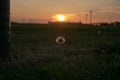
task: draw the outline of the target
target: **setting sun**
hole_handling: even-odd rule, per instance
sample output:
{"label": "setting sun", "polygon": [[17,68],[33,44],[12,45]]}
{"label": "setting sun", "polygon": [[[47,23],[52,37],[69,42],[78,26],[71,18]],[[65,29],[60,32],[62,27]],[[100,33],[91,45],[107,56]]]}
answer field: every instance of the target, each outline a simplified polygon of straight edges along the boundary
{"label": "setting sun", "polygon": [[65,16],[63,15],[58,15],[56,16],[59,21],[65,21]]}
{"label": "setting sun", "polygon": [[64,22],[66,20],[66,16],[62,14],[59,14],[55,16],[56,20],[60,22]]}

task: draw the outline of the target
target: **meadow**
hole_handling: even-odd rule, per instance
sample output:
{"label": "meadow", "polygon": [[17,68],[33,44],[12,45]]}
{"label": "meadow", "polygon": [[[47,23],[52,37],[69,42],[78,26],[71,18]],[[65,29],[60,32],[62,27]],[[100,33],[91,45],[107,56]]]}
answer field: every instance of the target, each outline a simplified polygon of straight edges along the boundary
{"label": "meadow", "polygon": [[[0,64],[0,80],[119,80],[120,68],[120,26],[93,26],[75,25],[53,24],[13,24],[11,29],[10,46],[11,62],[6,63],[4,62]],[[64,45],[58,45],[55,41],[58,36],[62,36],[65,37],[66,41]]]}

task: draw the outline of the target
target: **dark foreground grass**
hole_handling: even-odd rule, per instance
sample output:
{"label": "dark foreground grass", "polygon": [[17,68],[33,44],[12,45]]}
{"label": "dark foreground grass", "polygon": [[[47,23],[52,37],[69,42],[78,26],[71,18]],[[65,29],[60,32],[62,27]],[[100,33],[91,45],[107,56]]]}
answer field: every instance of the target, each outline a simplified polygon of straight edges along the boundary
{"label": "dark foreground grass", "polygon": [[[11,46],[11,53],[12,61],[7,63],[4,62],[0,64],[0,80],[119,80],[120,68],[120,38],[120,27],[97,27],[83,26],[63,25],[47,25],[23,24],[12,25]],[[57,45],[55,42],[56,37],[61,35],[66,38],[66,43],[63,45]]]}

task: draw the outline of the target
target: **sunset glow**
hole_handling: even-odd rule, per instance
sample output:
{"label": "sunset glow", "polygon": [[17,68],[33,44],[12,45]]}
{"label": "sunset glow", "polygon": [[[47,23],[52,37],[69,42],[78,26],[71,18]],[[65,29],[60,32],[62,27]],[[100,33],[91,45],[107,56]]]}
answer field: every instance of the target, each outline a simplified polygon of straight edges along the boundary
{"label": "sunset glow", "polygon": [[[65,21],[78,22],[86,23],[87,20],[87,23],[90,23],[90,12],[88,11],[92,10],[93,11],[92,16],[92,23],[107,22],[109,22],[120,21],[120,0],[109,0],[109,2],[108,4],[108,0],[104,0],[100,1],[96,0],[66,0],[60,1],[62,0],[56,0],[52,2],[50,1],[52,0],[11,0],[11,19],[12,21],[25,22],[31,22],[36,23],[34,22],[42,23],[50,21],[54,21],[65,22]],[[85,14],[89,16],[86,18]]]}
{"label": "sunset glow", "polygon": [[65,16],[61,14],[60,15],[56,15],[56,18],[59,19],[57,20],[61,22],[65,21]]}

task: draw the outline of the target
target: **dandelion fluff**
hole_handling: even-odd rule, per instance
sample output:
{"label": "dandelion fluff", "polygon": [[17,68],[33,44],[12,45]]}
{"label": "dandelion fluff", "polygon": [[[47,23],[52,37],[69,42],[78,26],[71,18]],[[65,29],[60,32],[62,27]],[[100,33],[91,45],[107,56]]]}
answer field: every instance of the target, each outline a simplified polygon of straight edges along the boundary
{"label": "dandelion fluff", "polygon": [[101,31],[96,32],[99,34],[101,34]]}
{"label": "dandelion fluff", "polygon": [[62,36],[60,36],[56,38],[56,43],[60,45],[64,44],[65,42],[65,38]]}

